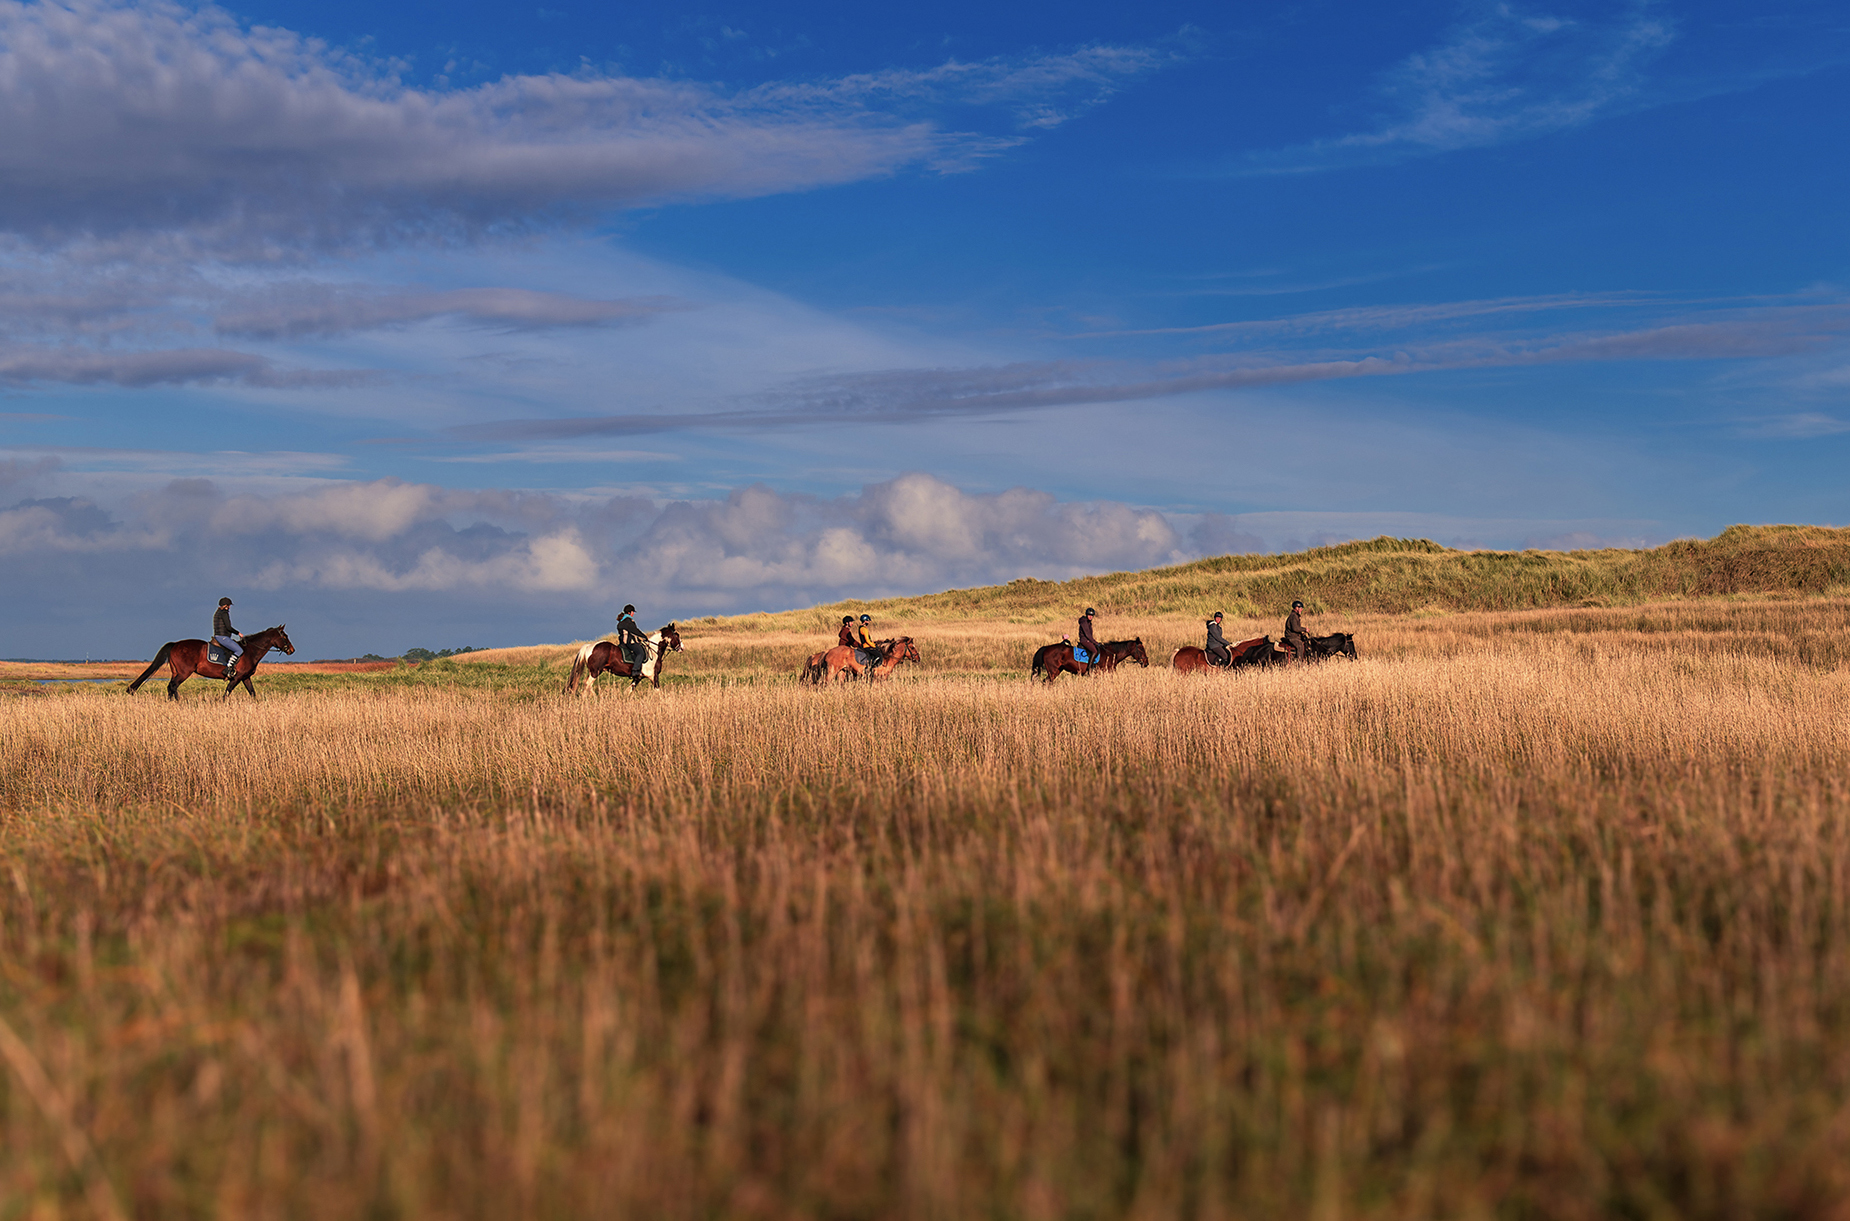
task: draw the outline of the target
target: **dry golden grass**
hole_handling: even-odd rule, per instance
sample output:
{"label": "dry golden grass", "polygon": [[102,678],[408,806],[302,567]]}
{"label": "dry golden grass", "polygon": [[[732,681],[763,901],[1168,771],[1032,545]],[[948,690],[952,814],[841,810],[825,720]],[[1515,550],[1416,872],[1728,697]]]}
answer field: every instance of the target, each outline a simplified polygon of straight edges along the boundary
{"label": "dry golden grass", "polygon": [[[1160,666],[1045,687],[1008,680],[1046,629],[917,623],[926,670],[882,686],[816,691],[774,681],[815,638],[696,629],[669,671],[708,681],[567,700],[536,654],[528,686],[399,686],[363,674],[224,705],[78,689],[0,705],[0,1201],[48,1215],[402,1217],[1826,1216],[1850,1206],[1850,682],[1836,659],[1850,603],[1814,600],[1353,620],[1365,660],[1298,671],[1182,679]],[[1144,634],[1155,658],[1194,638],[1187,620],[1107,621],[1105,636]]]}

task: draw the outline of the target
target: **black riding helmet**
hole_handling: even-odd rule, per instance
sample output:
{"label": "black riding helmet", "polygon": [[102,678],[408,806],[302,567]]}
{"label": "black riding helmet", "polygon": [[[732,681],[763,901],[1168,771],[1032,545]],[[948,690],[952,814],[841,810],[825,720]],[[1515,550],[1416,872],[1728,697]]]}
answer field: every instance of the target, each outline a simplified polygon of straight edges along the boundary
{"label": "black riding helmet", "polygon": [[863,613],[860,617],[860,622],[871,622],[871,615]]}
{"label": "black riding helmet", "polygon": [[623,613],[629,614],[633,614],[636,609],[634,605],[626,604],[623,608]]}
{"label": "black riding helmet", "polygon": [[1213,612],[1212,618],[1218,620],[1223,618],[1223,613],[1219,611]]}
{"label": "black riding helmet", "polygon": [[1087,607],[1084,613],[1085,616],[1095,616],[1097,612],[1092,607]]}
{"label": "black riding helmet", "polygon": [[224,607],[233,605],[232,600],[228,597],[221,597],[218,603],[219,607]]}
{"label": "black riding helmet", "polygon": [[1292,609],[1301,609],[1304,607],[1304,603],[1300,600],[1294,600],[1292,604]]}
{"label": "black riding helmet", "polygon": [[841,621],[843,625],[852,624],[854,620],[852,615],[844,615]]}

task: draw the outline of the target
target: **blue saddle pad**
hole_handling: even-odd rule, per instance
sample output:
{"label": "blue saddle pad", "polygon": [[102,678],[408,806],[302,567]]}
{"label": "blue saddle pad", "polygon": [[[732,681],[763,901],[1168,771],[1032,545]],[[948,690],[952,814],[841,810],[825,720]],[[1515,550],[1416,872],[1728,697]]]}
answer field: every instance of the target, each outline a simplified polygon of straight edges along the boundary
{"label": "blue saddle pad", "polygon": [[1094,659],[1091,653],[1087,650],[1083,648],[1075,646],[1073,650],[1073,654],[1076,661],[1082,664],[1090,664]]}

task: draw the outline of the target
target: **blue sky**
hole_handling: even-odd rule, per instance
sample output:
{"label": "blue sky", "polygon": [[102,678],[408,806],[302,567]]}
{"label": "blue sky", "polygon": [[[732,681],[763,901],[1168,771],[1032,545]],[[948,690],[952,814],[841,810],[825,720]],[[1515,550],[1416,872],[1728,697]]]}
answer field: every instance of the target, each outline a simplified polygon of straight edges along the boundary
{"label": "blue sky", "polygon": [[1493,548],[1653,543],[1746,521],[1850,521],[1850,308],[1845,227],[1850,16],[1821,4],[941,5],[873,12],[861,5],[303,4],[0,4],[0,583],[0,656],[142,655],[164,639],[202,633],[221,593],[250,628],[285,620],[309,656],[583,638],[627,599],[647,621],[1121,568],[1390,533]]}

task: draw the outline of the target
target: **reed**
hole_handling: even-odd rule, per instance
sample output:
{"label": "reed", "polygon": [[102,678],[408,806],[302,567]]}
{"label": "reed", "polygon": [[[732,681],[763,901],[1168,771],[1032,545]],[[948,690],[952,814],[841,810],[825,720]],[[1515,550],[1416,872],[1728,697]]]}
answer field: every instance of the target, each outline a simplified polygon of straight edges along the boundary
{"label": "reed", "polygon": [[[699,669],[727,637],[690,632],[689,681],[649,694],[555,697],[544,661],[275,682],[262,701],[181,703],[86,688],[0,701],[0,1196],[43,1215],[532,1216],[1827,1216],[1850,1200],[1850,680],[1828,650],[1850,607],[1824,599],[1369,620],[1361,664],[1185,680],[1157,666],[1043,688],[978,669],[936,669],[878,687],[818,691]],[[981,653],[982,634],[954,621],[928,627]],[[1020,624],[987,640],[1005,658]]]}

